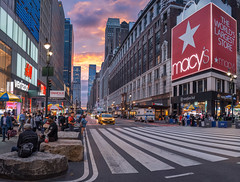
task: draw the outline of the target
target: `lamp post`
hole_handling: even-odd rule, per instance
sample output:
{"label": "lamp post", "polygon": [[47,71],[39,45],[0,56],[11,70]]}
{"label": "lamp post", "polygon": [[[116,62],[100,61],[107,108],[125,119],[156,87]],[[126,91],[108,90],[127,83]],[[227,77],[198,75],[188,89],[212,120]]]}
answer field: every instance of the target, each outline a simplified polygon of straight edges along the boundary
{"label": "lamp post", "polygon": [[45,42],[44,47],[47,51],[47,62],[46,62],[47,64],[46,69],[47,67],[47,71],[46,82],[47,83],[46,90],[46,94],[45,98],[46,96],[45,111],[45,117],[47,116],[48,110],[48,105],[49,89],[49,71],[50,59],[50,55],[51,57],[53,53],[54,52],[50,51],[50,47],[51,47],[50,43],[46,40],[46,44]]}
{"label": "lamp post", "polygon": [[234,93],[234,79],[238,78],[237,77],[237,75],[233,74],[232,74],[229,70],[227,74],[230,78],[230,88],[232,91],[232,124],[234,122],[233,115],[233,108],[234,102],[233,104],[234,100],[233,101]]}

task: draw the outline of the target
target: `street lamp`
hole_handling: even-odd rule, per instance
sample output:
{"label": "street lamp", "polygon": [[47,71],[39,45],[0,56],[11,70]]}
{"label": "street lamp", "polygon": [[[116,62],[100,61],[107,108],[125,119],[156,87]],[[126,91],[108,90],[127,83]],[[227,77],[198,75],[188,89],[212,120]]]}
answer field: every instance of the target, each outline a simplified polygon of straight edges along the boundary
{"label": "street lamp", "polygon": [[233,74],[229,71],[228,70],[227,74],[230,78],[230,88],[232,91],[232,124],[234,122],[233,115],[233,108],[234,102],[233,104],[234,100],[233,101],[234,94],[234,86],[233,88],[234,83],[234,79],[238,78],[237,77],[237,75]]}
{"label": "street lamp", "polygon": [[46,96],[45,111],[45,117],[47,117],[48,109],[48,105],[49,89],[49,70],[50,60],[50,56],[54,55],[53,54],[53,52],[49,49],[51,48],[51,44],[49,43],[47,39],[46,40],[46,44],[45,42],[44,47],[47,51],[47,63],[46,61],[47,65],[46,67],[47,71],[47,75],[46,79],[47,85],[46,90],[46,94],[45,98]]}

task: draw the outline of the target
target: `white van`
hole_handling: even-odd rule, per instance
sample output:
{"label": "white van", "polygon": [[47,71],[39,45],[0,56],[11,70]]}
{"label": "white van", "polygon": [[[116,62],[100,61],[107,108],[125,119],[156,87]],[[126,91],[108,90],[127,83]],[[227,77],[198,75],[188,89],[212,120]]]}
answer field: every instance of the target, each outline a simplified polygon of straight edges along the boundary
{"label": "white van", "polygon": [[135,118],[135,122],[138,121],[146,121],[144,122],[149,121],[154,122],[155,120],[155,109],[143,108],[139,108],[136,113]]}

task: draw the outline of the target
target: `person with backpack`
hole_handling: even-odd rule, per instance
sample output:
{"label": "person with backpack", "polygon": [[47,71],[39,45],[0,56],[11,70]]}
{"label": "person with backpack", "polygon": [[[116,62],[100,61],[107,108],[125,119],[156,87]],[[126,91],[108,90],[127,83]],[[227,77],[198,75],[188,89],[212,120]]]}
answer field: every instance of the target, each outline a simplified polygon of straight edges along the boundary
{"label": "person with backpack", "polygon": [[82,118],[80,122],[81,134],[81,136],[83,136],[83,132],[84,132],[88,121],[84,118],[86,118],[86,115],[82,115]]}
{"label": "person with backpack", "polygon": [[33,152],[37,151],[38,147],[38,136],[31,128],[31,124],[28,124],[28,123],[24,125],[24,132],[22,132],[19,136],[17,143],[17,147],[12,147],[12,150],[10,151],[17,151],[19,157],[30,157]]}

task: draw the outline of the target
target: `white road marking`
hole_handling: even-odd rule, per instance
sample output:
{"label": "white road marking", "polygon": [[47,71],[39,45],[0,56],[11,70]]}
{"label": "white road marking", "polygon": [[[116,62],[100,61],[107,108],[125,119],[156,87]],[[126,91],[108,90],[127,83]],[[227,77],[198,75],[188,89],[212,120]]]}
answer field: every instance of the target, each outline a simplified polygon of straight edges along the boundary
{"label": "white road marking", "polygon": [[142,164],[144,166],[151,171],[155,171],[164,170],[174,169],[173,167],[165,163],[164,163],[157,159],[147,154],[136,148],[132,146],[120,139],[110,133],[104,129],[99,129],[102,133],[112,141],[119,147],[121,148],[136,160]]}
{"label": "white road marking", "polygon": [[191,172],[187,173],[181,174],[169,176],[165,176],[166,179],[168,179],[180,177],[187,176],[195,174]]}
{"label": "white road marking", "polygon": [[90,131],[96,144],[100,151],[109,168],[113,175],[114,174],[125,174],[134,173],[138,173],[138,171],[127,161],[109,144],[105,140],[96,130],[97,129],[90,129]]}
{"label": "white road marking", "polygon": [[[92,177],[88,180],[84,182],[91,182],[95,181],[98,176],[98,171],[97,167],[93,154],[91,146],[89,140],[87,140],[87,144],[89,149],[89,153],[91,161],[92,169],[93,173]],[[86,139],[87,137],[87,130],[86,132]]]}
{"label": "white road marking", "polygon": [[[240,157],[240,153],[239,152],[235,152],[227,150],[220,149],[209,147],[198,145],[188,143],[174,140],[166,138],[162,138],[166,136],[166,135],[161,134],[157,133],[154,133],[154,135],[148,135],[153,133],[148,131],[141,129],[137,128],[139,129],[135,129],[135,131],[131,129],[126,129],[129,130],[136,132],[136,130],[139,130],[143,132],[140,134],[143,134],[149,137],[153,137],[158,139],[159,140],[165,141],[170,143],[195,149],[205,151],[219,154],[224,155],[230,156],[233,157]],[[149,133],[150,134],[145,134],[145,133]]]}
{"label": "white road marking", "polygon": [[220,148],[235,150],[240,151],[240,147],[228,145],[213,143],[215,142],[209,142],[211,141],[206,142],[197,140],[193,140],[190,138],[186,138],[184,137],[184,133],[180,134],[172,134],[167,132],[154,129],[143,129],[147,131],[152,131],[162,134],[162,136],[173,139],[175,139],[187,142],[209,146]]}
{"label": "white road marking", "polygon": [[[233,145],[240,146],[239,139],[238,142],[224,141],[224,138],[216,137],[212,137],[208,136],[210,137],[204,135],[194,134],[188,134],[185,132],[180,130],[178,131],[168,130],[156,128],[156,131],[168,133],[170,135],[182,135],[181,137],[185,138],[196,137],[198,138],[198,140],[209,142],[213,142],[222,144]],[[151,128],[146,128],[147,130]]]}
{"label": "white road marking", "polygon": [[[236,137],[238,136],[230,136],[226,135],[223,131],[221,134],[216,134],[214,130],[214,128],[211,133],[206,133],[203,128],[200,129],[199,127],[198,131],[196,128],[192,128],[192,130],[186,130],[186,129],[182,127],[177,128],[171,127],[173,128],[161,127],[154,127],[157,128],[160,130],[163,130],[179,132],[180,131],[184,133],[191,134],[201,135],[214,137],[216,138],[220,138],[222,140],[237,141],[235,142],[239,141],[240,137],[240,136]],[[148,128],[150,128],[149,126]]]}
{"label": "white road marking", "polygon": [[[150,137],[148,136],[153,137],[153,135],[149,135],[142,132],[137,132],[139,131],[130,130],[132,131],[121,131],[129,135],[140,139],[156,145],[176,151],[187,155],[193,156],[197,158],[203,159],[209,161],[214,162],[226,160],[229,158],[226,158],[214,155],[201,152],[190,149],[184,148],[180,146],[175,145],[166,143],[155,139],[147,138]],[[123,129],[127,130],[127,128],[125,128]],[[136,132],[138,134],[135,134]],[[133,133],[134,131],[135,133]],[[144,136],[141,136],[142,135]]]}
{"label": "white road marking", "polygon": [[[107,129],[112,132],[118,136],[142,148],[159,156],[175,163],[185,167],[188,166],[192,166],[202,164],[198,162],[187,158],[170,152],[153,146],[127,136],[113,129]],[[117,130],[122,131],[122,129],[118,128],[117,129]]]}
{"label": "white road marking", "polygon": [[240,162],[235,163],[239,165],[240,165]]}

